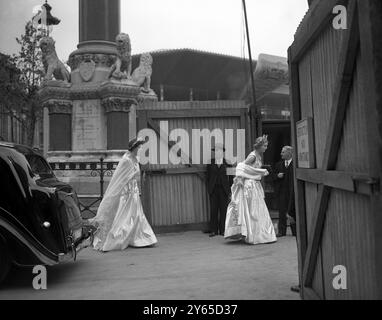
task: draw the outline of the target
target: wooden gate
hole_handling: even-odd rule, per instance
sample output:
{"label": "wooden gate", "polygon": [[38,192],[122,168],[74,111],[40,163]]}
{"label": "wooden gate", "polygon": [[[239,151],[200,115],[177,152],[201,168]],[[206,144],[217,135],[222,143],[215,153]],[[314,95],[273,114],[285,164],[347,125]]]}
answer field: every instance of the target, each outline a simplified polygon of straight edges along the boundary
{"label": "wooden gate", "polygon": [[[183,155],[190,160],[188,164],[150,164],[143,166],[143,201],[145,213],[156,232],[163,232],[185,230],[202,230],[208,228],[209,214],[209,199],[206,186],[205,176],[206,166],[202,164],[192,164],[192,156],[195,151],[195,141],[189,141],[190,153]],[[158,159],[160,159],[160,152],[165,148],[167,153],[175,143],[168,137],[169,131],[184,130],[191,138],[193,129],[199,130],[206,129],[212,132],[215,129],[235,129],[246,129],[248,125],[248,109],[243,101],[203,101],[181,102],[161,102],[140,106],[137,111],[138,125],[138,131],[147,128],[151,129],[156,133],[158,140]],[[164,132],[160,127],[160,121],[168,123],[168,131]],[[236,155],[238,148],[236,133],[234,139],[234,155]],[[248,149],[250,139],[245,139],[248,144],[242,148]],[[201,160],[204,154],[200,149]]]}
{"label": "wooden gate", "polygon": [[[351,0],[347,1],[329,0],[321,1],[315,0],[311,5],[295,36],[295,40],[289,50],[292,110],[292,132],[295,149],[296,195],[300,284],[302,285],[302,297],[306,299],[382,299],[382,227],[381,182],[382,146],[381,142],[382,106],[382,66],[382,6],[380,0]],[[333,9],[337,4],[347,7],[347,29],[336,29],[333,25]],[[339,285],[335,277],[341,274],[347,278]],[[306,130],[297,131],[296,127],[302,125]]]}

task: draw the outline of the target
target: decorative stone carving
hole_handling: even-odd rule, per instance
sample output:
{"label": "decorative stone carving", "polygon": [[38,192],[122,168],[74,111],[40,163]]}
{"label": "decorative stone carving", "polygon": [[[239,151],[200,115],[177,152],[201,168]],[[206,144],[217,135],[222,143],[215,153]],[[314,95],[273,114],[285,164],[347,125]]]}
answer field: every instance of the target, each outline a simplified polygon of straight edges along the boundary
{"label": "decorative stone carving", "polygon": [[92,78],[94,74],[96,65],[94,61],[89,57],[86,60],[81,62],[79,66],[79,72],[81,76],[82,79],[86,82],[90,81]]}
{"label": "decorative stone carving", "polygon": [[132,75],[132,79],[137,85],[141,87],[142,92],[149,93],[151,90],[150,86],[151,84],[152,67],[153,59],[150,53],[145,53],[141,55],[139,67],[135,69]]}
{"label": "decorative stone carving", "polygon": [[117,97],[122,98],[129,97],[135,99],[140,94],[140,90],[139,86],[127,84],[111,80],[113,81],[108,81],[101,84],[97,83],[85,83],[78,85],[66,84],[63,82],[55,82],[57,81],[48,82],[40,89],[39,94],[40,98],[43,103],[50,100],[84,100],[103,99],[111,97]]}
{"label": "decorative stone carving", "polygon": [[79,65],[82,61],[82,56],[78,55],[73,55],[75,56],[70,56],[69,61],[68,59],[68,64],[70,67],[72,71],[73,71],[78,68]]}
{"label": "decorative stone carving", "polygon": [[49,115],[54,114],[70,114],[71,116],[72,112],[73,106],[71,101],[49,100],[51,101],[49,101],[43,104],[44,107],[47,107],[49,111]]}
{"label": "decorative stone carving", "polygon": [[101,98],[115,97],[119,97],[123,98],[128,97],[137,97],[140,92],[140,88],[135,85],[126,84],[119,81],[115,81],[111,81],[105,82],[100,86],[100,90],[99,90]]}
{"label": "decorative stone carving", "polygon": [[108,77],[117,80],[129,79],[131,76],[132,67],[131,48],[131,44],[130,39],[128,35],[124,33],[120,33],[116,38],[116,42],[117,52],[118,53],[117,58],[115,62],[112,66]]}
{"label": "decorative stone carving", "polygon": [[137,101],[139,105],[142,105],[148,103],[154,103],[158,102],[158,98],[154,91],[152,90],[150,90],[150,93],[141,92],[137,97]]}
{"label": "decorative stone carving", "polygon": [[106,113],[115,112],[123,112],[127,113],[130,111],[130,107],[137,102],[131,99],[111,98],[105,98],[107,99],[103,99],[101,103],[104,108]]}
{"label": "decorative stone carving", "polygon": [[42,60],[44,67],[45,71],[45,75],[44,79],[47,81],[53,80],[53,76],[57,80],[61,80],[66,82],[70,82],[70,74],[63,63],[59,59],[56,52],[55,47],[55,41],[50,37],[43,37],[40,41],[40,48],[42,52]]}
{"label": "decorative stone carving", "polygon": [[71,100],[91,100],[100,99],[99,85],[90,83],[89,84],[85,84],[77,85],[72,87],[70,93]]}
{"label": "decorative stone carving", "polygon": [[[55,100],[71,100],[71,94],[70,89],[71,85],[67,83],[54,81],[46,81],[48,82],[44,82],[40,90],[39,91],[39,96],[42,102],[43,102],[54,99]],[[56,84],[60,84],[59,86]]]}
{"label": "decorative stone carving", "polygon": [[78,55],[71,56],[68,63],[72,70],[80,69],[79,68],[82,62],[90,61],[94,61],[95,65],[95,68],[101,67],[110,68],[114,64],[117,59],[118,58],[114,55],[100,54],[76,54]]}

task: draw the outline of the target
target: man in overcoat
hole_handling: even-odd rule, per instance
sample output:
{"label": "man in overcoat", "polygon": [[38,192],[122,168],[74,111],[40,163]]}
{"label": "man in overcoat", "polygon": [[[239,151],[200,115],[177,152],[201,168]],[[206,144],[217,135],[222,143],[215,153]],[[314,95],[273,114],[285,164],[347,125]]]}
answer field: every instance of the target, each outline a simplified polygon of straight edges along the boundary
{"label": "man in overcoat", "polygon": [[[277,237],[282,237],[286,235],[287,229],[287,215],[289,207],[290,201],[291,193],[293,189],[293,174],[292,151],[292,147],[288,146],[284,146],[281,152],[281,156],[282,160],[276,164],[275,169],[272,174],[275,188],[275,193],[277,200],[279,215],[278,232]],[[291,225],[292,233],[295,237],[296,231],[295,224]],[[288,213],[293,215],[293,212]]]}
{"label": "man in overcoat", "polygon": [[211,233],[209,237],[213,237],[217,235],[224,235],[225,223],[227,207],[229,202],[229,197],[231,190],[232,179],[227,173],[228,164],[224,157],[225,150],[223,145],[217,142],[212,150],[213,152],[211,163],[207,165],[207,187],[210,199],[210,229]]}

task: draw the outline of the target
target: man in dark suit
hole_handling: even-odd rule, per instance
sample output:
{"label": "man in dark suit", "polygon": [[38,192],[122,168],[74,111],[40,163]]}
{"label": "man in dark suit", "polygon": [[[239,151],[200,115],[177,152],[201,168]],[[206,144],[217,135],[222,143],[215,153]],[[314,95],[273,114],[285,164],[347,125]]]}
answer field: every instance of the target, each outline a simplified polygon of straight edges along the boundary
{"label": "man in dark suit", "polygon": [[[293,175],[292,152],[292,147],[286,146],[282,148],[281,154],[282,160],[276,164],[275,169],[273,173],[273,177],[275,188],[275,192],[277,199],[279,214],[278,232],[277,237],[282,237],[286,235],[287,227],[287,215],[289,203],[290,203],[291,189],[293,186]],[[295,235],[295,225],[292,227],[291,225],[292,234]]]}
{"label": "man in dark suit", "polygon": [[211,160],[211,164],[207,164],[207,186],[210,199],[210,230],[211,232],[210,237],[218,235],[224,235],[226,214],[231,187],[231,179],[227,174],[227,168],[229,167],[224,157],[224,152],[225,150],[222,144],[217,143],[212,150],[214,153]]}

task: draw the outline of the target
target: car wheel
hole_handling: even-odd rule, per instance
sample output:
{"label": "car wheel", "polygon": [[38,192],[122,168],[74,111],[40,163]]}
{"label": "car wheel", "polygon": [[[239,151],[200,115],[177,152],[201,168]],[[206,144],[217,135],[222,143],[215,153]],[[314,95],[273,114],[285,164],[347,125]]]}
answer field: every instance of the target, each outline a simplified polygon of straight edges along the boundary
{"label": "car wheel", "polygon": [[10,269],[11,265],[11,258],[10,254],[9,249],[5,240],[0,236],[0,284],[5,279]]}

